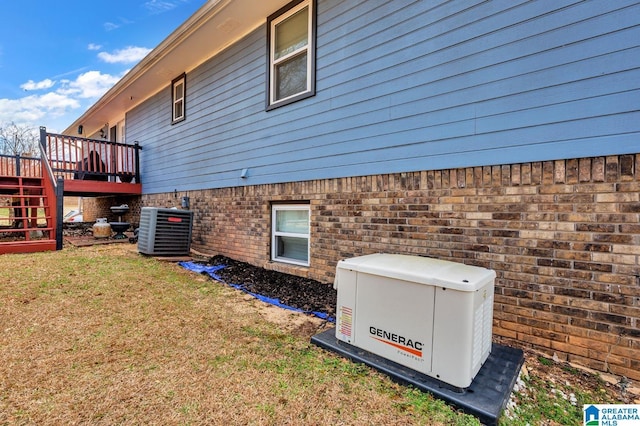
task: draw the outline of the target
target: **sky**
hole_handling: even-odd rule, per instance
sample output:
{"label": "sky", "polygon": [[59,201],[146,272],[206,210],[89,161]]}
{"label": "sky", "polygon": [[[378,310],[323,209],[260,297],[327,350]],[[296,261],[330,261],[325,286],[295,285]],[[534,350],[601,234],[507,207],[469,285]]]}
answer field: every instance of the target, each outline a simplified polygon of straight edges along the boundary
{"label": "sky", "polygon": [[207,0],[0,0],[0,125],[12,122],[23,126],[46,127],[49,132],[58,133],[65,130],[127,72],[202,6]]}

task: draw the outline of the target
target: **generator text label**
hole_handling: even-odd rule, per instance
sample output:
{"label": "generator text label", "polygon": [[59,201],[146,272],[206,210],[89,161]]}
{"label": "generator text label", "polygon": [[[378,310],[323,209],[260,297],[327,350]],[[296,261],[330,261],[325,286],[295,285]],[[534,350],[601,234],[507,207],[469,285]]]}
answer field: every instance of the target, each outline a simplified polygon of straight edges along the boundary
{"label": "generator text label", "polygon": [[375,339],[379,341],[418,357],[422,358],[423,343],[398,334],[390,332],[371,326],[369,329],[371,336]]}

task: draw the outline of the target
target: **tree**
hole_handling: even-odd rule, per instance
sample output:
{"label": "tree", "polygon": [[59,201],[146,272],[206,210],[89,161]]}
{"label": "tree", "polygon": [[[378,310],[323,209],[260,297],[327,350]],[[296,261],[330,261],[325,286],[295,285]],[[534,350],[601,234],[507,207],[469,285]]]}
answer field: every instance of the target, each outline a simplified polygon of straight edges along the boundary
{"label": "tree", "polygon": [[0,124],[0,154],[9,155],[13,155],[38,156],[39,130],[31,127],[12,122]]}

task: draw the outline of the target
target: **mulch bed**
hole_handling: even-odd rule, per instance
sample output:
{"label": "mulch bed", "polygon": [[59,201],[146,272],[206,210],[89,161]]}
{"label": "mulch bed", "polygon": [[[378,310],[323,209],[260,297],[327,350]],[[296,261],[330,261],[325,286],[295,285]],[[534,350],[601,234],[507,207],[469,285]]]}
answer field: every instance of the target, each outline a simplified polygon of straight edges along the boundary
{"label": "mulch bed", "polygon": [[243,284],[247,291],[264,296],[277,299],[283,304],[306,311],[323,312],[335,318],[335,310],[337,299],[337,292],[333,289],[332,285],[306,278],[291,275],[258,267],[219,255],[212,258],[206,263],[211,266],[226,265],[226,267],[216,272],[227,284]]}

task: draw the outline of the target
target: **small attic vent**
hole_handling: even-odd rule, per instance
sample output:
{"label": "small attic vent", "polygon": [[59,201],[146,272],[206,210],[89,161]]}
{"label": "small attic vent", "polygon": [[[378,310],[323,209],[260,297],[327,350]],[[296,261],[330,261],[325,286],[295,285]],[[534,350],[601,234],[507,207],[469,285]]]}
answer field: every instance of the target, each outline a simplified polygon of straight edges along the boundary
{"label": "small attic vent", "polygon": [[153,207],[143,207],[141,210],[140,223],[138,238],[138,252],[149,255],[188,255],[190,252],[190,245],[192,232],[193,212],[185,210],[172,209]]}

